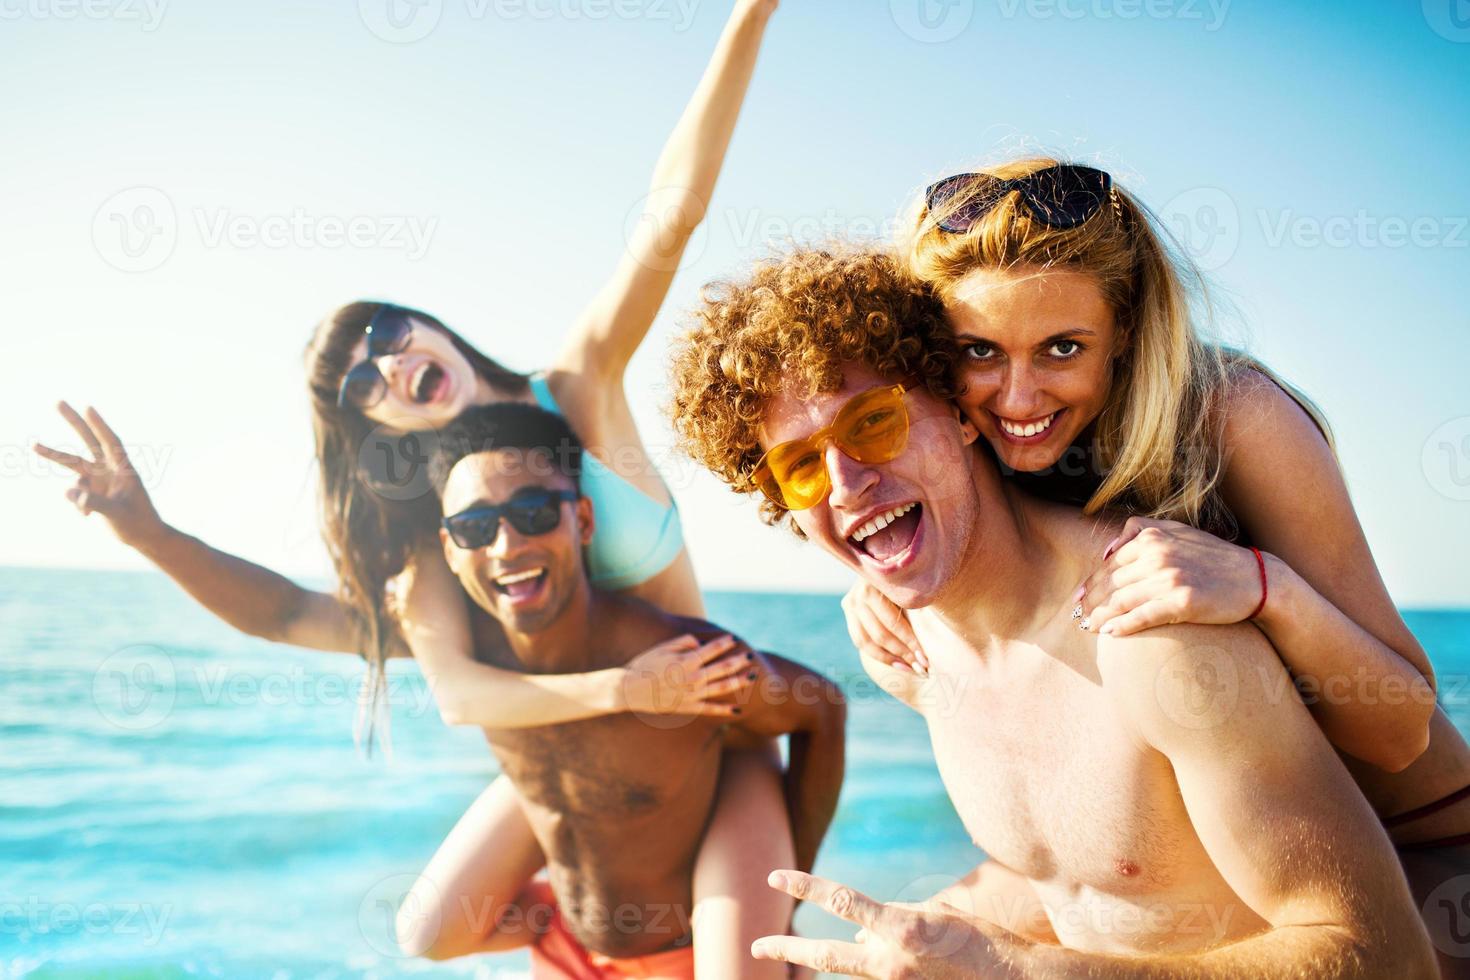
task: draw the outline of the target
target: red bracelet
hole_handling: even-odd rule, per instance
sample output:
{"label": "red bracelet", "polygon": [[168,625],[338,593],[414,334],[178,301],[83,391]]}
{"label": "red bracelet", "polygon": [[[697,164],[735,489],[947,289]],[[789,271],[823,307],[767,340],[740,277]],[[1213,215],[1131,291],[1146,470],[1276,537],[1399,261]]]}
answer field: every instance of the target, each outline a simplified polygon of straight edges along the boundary
{"label": "red bracelet", "polygon": [[1247,619],[1252,621],[1261,614],[1265,607],[1269,593],[1267,571],[1265,562],[1261,551],[1253,545],[1250,549],[1255,556],[1258,565],[1261,583],[1261,597],[1257,606]]}

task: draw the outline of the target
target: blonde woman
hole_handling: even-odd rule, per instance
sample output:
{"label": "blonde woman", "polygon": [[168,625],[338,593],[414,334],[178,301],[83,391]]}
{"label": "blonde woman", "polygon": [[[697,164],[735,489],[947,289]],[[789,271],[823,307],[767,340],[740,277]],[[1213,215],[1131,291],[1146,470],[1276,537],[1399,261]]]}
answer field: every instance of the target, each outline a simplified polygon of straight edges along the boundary
{"label": "blonde woman", "polygon": [[[911,271],[942,298],[960,355],[959,406],[1007,475],[1041,494],[1080,505],[1089,514],[1112,508],[1136,515],[1098,557],[1097,570],[1077,588],[1070,611],[1079,627],[1120,636],[1168,623],[1224,624],[1250,620],[1267,635],[1294,676],[1320,726],[1340,752],[1392,835],[1419,899],[1449,879],[1470,870],[1470,751],[1435,700],[1431,663],[1391,602],[1352,505],[1325,421],[1310,402],[1261,364],[1202,339],[1190,311],[1200,281],[1187,262],[1170,251],[1153,215],[1102,171],[1049,159],[1026,159],[932,184],[899,247]],[[926,672],[928,665],[901,611],[861,583],[843,600],[850,630],[861,653],[901,668]]]}

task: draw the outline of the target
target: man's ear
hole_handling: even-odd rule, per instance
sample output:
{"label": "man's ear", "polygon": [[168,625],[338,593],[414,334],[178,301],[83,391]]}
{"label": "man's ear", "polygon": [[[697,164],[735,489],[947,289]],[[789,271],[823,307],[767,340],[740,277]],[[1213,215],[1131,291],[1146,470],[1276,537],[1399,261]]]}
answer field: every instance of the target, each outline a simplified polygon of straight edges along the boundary
{"label": "man's ear", "polygon": [[971,445],[978,439],[980,434],[978,429],[963,412],[958,405],[952,404],[951,409],[960,427],[963,445]]}
{"label": "man's ear", "polygon": [[593,504],[589,497],[583,496],[577,500],[577,512],[579,524],[581,531],[581,546],[589,547],[595,530],[595,514]]}

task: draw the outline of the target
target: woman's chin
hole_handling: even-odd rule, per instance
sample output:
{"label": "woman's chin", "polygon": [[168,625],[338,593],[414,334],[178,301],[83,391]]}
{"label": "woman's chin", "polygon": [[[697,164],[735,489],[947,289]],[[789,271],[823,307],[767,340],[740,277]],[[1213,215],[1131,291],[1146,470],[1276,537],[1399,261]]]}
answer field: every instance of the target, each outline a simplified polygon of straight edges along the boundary
{"label": "woman's chin", "polygon": [[1045,444],[1029,446],[1017,446],[1001,438],[991,439],[991,444],[1003,467],[1011,471],[1027,473],[1039,473],[1050,470],[1058,464],[1059,454],[1050,447],[1050,440]]}

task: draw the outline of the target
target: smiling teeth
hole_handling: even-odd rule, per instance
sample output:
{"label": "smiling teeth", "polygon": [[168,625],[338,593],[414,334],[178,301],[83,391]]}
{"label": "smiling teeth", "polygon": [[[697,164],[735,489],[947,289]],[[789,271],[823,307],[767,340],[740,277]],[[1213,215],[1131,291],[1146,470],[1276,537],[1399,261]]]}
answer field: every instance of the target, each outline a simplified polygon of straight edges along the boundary
{"label": "smiling teeth", "polygon": [[887,526],[900,517],[907,513],[915,507],[916,503],[909,503],[876,516],[855,531],[851,535],[852,540],[859,543],[868,537]]}
{"label": "smiling teeth", "polygon": [[544,570],[540,568],[528,571],[505,576],[496,579],[497,584],[504,586],[508,586],[539,577]]}
{"label": "smiling teeth", "polygon": [[1000,424],[1003,430],[1010,435],[1020,437],[1029,437],[1046,431],[1050,426],[1058,413],[1052,413],[1043,420],[1038,422],[1019,425],[1002,418]]}

